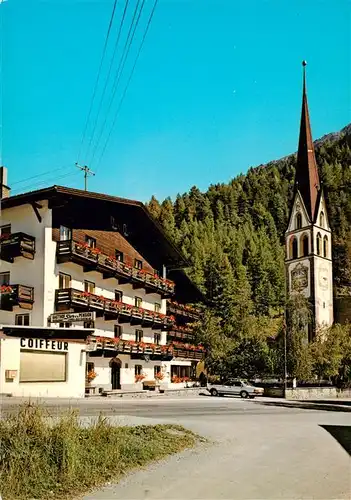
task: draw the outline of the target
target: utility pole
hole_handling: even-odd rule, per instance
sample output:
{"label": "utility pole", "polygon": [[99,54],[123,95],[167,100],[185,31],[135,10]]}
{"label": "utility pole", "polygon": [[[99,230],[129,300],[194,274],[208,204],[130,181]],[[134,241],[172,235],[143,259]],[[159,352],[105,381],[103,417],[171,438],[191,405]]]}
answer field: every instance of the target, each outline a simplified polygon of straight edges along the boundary
{"label": "utility pole", "polygon": [[87,181],[88,175],[89,175],[95,176],[95,173],[91,170],[90,170],[88,166],[81,166],[76,163],[76,167],[80,169],[80,170],[84,172],[84,190],[87,191]]}

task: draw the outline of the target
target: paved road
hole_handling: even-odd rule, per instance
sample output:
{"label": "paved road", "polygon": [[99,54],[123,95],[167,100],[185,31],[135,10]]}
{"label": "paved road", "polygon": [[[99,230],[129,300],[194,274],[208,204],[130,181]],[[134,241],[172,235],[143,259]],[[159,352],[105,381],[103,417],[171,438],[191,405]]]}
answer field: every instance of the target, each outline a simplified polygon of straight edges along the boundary
{"label": "paved road", "polygon": [[[351,499],[351,475],[350,446],[351,414],[343,411],[321,411],[317,409],[305,409],[295,405],[286,407],[284,401],[268,400],[247,401],[234,398],[187,397],[170,399],[126,400],[89,399],[77,401],[46,401],[53,413],[70,404],[79,406],[82,414],[88,419],[101,413],[110,416],[118,423],[135,425],[164,422],[179,423],[207,437],[211,442],[130,475],[116,485],[110,485],[86,496],[84,500],[137,499],[193,500],[242,499],[324,499]],[[2,400],[2,409],[5,414],[15,401]]]}

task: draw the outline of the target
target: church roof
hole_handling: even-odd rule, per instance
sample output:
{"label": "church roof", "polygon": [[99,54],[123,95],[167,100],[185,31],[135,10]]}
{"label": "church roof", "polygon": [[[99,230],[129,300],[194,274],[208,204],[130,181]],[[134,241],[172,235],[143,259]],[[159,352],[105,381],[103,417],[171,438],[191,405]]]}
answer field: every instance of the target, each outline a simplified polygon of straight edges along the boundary
{"label": "church roof", "polygon": [[320,185],[319,178],[313,143],[311,129],[307,98],[306,85],[306,74],[305,70],[306,64],[304,60],[303,65],[303,93],[301,119],[296,171],[295,182],[295,186],[300,192],[302,197],[311,221],[314,221]]}

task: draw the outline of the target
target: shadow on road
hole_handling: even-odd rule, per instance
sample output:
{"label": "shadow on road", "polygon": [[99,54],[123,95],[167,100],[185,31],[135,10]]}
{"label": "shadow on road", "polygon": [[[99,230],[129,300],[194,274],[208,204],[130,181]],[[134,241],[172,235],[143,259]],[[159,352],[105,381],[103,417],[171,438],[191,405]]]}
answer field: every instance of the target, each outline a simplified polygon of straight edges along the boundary
{"label": "shadow on road", "polygon": [[309,410],[330,411],[351,412],[350,402],[344,402],[346,403],[339,402],[335,403],[332,401],[312,401],[289,401],[257,401],[257,405],[258,404],[265,406],[274,406],[295,409],[297,408]]}
{"label": "shadow on road", "polygon": [[319,425],[324,429],[332,435],[345,450],[351,456],[351,426],[328,425]]}

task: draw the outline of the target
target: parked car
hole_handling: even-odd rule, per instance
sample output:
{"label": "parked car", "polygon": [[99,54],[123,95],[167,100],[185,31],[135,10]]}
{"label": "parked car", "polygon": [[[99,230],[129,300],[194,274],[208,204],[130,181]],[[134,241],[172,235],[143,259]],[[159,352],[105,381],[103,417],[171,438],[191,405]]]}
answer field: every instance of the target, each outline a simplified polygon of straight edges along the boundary
{"label": "parked car", "polygon": [[208,384],[207,389],[212,396],[233,395],[239,395],[243,398],[249,398],[253,399],[254,397],[263,395],[264,389],[260,387],[253,386],[248,382],[241,380],[236,379],[232,379],[227,381],[222,384]]}

